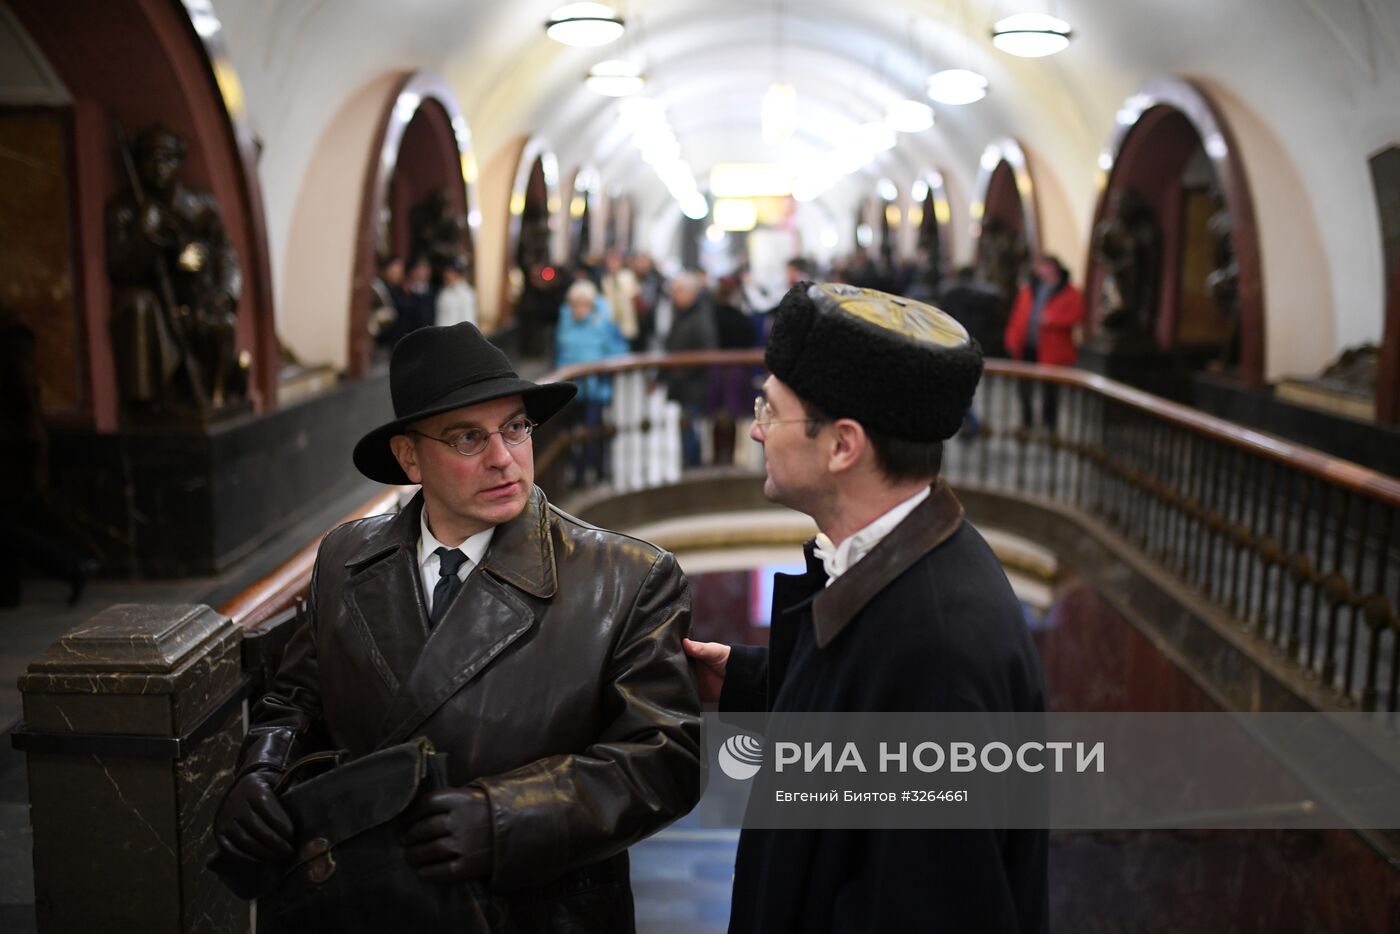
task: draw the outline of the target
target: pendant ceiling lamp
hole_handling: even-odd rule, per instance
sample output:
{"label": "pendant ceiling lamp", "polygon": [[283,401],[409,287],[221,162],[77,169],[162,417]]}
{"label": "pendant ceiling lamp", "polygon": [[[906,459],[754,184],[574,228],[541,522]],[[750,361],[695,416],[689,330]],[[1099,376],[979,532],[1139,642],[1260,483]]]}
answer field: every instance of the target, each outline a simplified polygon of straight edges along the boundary
{"label": "pendant ceiling lamp", "polygon": [[639,66],[625,60],[610,60],[596,63],[585,78],[586,87],[598,94],[610,97],[624,97],[638,93],[643,89],[645,82]]}
{"label": "pendant ceiling lamp", "polygon": [[922,102],[910,99],[902,99],[893,102],[888,106],[885,115],[885,123],[891,129],[901,133],[917,133],[928,129],[934,125],[934,114],[932,108]]}
{"label": "pendant ceiling lamp", "polygon": [[1044,57],[1064,50],[1069,44],[1071,28],[1067,22],[1046,14],[1036,13],[1022,13],[997,21],[992,31],[992,43],[1000,50],[1019,57],[1032,58]]}
{"label": "pendant ceiling lamp", "polygon": [[610,7],[599,3],[581,2],[564,5],[555,10],[546,24],[546,33],[548,37],[563,44],[578,47],[591,47],[603,45],[614,41],[623,35],[625,28],[623,21]]}
{"label": "pendant ceiling lamp", "polygon": [[955,68],[938,71],[927,79],[927,94],[932,100],[946,105],[955,106],[967,105],[981,100],[987,95],[988,81],[982,74],[968,69]]}
{"label": "pendant ceiling lamp", "polygon": [[926,95],[935,102],[951,106],[961,106],[974,103],[986,97],[989,83],[985,76],[972,68],[972,36],[976,28],[972,23],[971,14],[965,3],[960,5],[958,19],[955,25],[955,32],[958,38],[949,41],[960,48],[954,60],[961,65],[941,69],[928,76],[926,86]]}

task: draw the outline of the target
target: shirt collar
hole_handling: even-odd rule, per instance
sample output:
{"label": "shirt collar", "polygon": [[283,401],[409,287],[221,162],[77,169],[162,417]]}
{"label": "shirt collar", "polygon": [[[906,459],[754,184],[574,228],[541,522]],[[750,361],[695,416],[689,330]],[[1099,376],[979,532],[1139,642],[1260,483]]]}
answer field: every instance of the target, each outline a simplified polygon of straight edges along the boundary
{"label": "shirt collar", "polygon": [[917,492],[845,539],[840,546],[833,546],[829,537],[822,533],[817,534],[814,554],[822,563],[827,573],[827,587],[858,562],[910,514],[931,492],[931,487],[923,487]]}
{"label": "shirt collar", "polygon": [[[433,535],[429,528],[426,502],[420,514],[420,534],[418,548],[418,564],[420,568],[426,568],[431,558],[435,563],[438,559],[435,553],[437,548],[446,546]],[[495,531],[495,525],[469,537],[457,547],[469,560],[468,568],[480,564],[490,544]]]}

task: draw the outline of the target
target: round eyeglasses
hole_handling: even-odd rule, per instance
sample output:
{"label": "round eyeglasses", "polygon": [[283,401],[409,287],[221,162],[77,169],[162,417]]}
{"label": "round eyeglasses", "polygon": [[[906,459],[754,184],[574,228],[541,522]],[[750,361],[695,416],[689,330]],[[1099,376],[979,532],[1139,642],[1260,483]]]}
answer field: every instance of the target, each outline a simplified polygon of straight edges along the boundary
{"label": "round eyeglasses", "polygon": [[774,414],[765,396],[759,394],[754,401],[754,423],[765,433],[770,425],[788,422],[799,422],[806,423],[821,422],[823,419],[805,418],[778,419],[773,417]]}
{"label": "round eyeglasses", "polygon": [[492,435],[499,434],[507,445],[518,446],[530,438],[537,423],[523,416],[512,419],[495,431],[488,431],[478,428],[467,429],[451,438],[441,438],[413,429],[408,429],[406,433],[437,441],[451,447],[463,456],[474,456],[484,452],[489,445]]}

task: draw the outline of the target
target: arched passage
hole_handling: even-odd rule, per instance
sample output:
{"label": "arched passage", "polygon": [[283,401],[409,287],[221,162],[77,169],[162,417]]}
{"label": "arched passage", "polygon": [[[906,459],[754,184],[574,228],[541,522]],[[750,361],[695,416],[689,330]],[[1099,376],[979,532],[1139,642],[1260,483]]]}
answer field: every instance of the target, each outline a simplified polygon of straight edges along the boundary
{"label": "arched passage", "polygon": [[605,213],[603,192],[598,173],[592,166],[584,165],[575,170],[564,189],[570,195],[567,206],[566,243],[566,254],[569,264],[576,266],[582,264],[591,256],[600,255],[605,247],[597,235],[599,227],[598,220]]}
{"label": "arched passage", "polygon": [[180,136],[187,145],[179,177],[183,186],[212,193],[230,244],[237,255],[242,287],[236,311],[235,349],[250,356],[249,397],[258,411],[275,405],[278,352],[262,204],[253,147],[242,121],[243,101],[238,79],[224,56],[218,21],[207,21],[197,31],[183,5],[151,0],[120,4],[83,0],[62,4],[20,0],[9,6],[71,96],[70,171],[73,230],[71,284],[78,324],[60,349],[82,385],[72,419],[105,431],[115,430],[119,423],[117,369],[109,327],[112,293],[106,269],[104,210],[109,199],[128,185],[115,132],[119,126],[130,140],[145,127],[158,123]]}
{"label": "arched passage", "polygon": [[431,98],[423,100],[405,130],[386,196],[387,228],[383,233],[388,242],[380,250],[405,257],[426,255],[436,265],[448,252],[471,265],[473,245],[470,225],[466,222],[473,203],[467,192],[469,168],[464,168],[453,121],[440,101]]}
{"label": "arched passage", "polygon": [[372,342],[367,327],[378,250],[391,251],[392,225],[384,222],[395,215],[387,200],[408,129],[423,110],[421,128],[413,133],[426,145],[410,142],[409,151],[429,151],[413,160],[431,164],[433,177],[445,179],[457,211],[465,210],[470,228],[464,236],[471,240],[481,214],[476,205],[474,157],[469,129],[450,89],[431,74],[383,73],[348,97],[316,143],[315,156],[299,190],[288,237],[282,285],[282,336],[294,353],[307,363],[327,363],[353,377],[363,375],[369,367]]}
{"label": "arched passage", "polygon": [[[1230,128],[1203,90],[1186,80],[1161,78],[1127,99],[1118,114],[1117,127],[1099,165],[1108,175],[1095,214],[1085,281],[1092,328],[1097,327],[1118,283],[1105,277],[1117,242],[1157,240],[1142,249],[1130,276],[1146,277],[1143,315],[1151,337],[1159,351],[1224,362],[1250,387],[1264,385],[1264,302],[1258,230],[1247,172]],[[1140,218],[1136,234],[1125,216],[1136,212]]]}
{"label": "arched passage", "polygon": [[[466,221],[474,216],[470,205],[474,201],[470,131],[451,90],[437,75],[421,72],[402,76],[393,95],[382,109],[372,153],[378,153],[366,168],[361,190],[349,310],[349,347],[346,371],[349,376],[362,376],[370,366],[372,343],[369,327],[373,284],[380,252],[404,254],[421,249],[422,223],[416,231],[414,223],[435,196],[442,196],[441,215]],[[459,244],[463,252],[471,249],[470,223],[462,223]]]}
{"label": "arched passage", "polygon": [[909,222],[915,233],[915,246],[926,251],[930,268],[937,279],[948,273],[954,261],[951,232],[952,211],[943,174],[935,169],[920,173],[911,186],[910,195],[911,208]]}
{"label": "arched passage", "polygon": [[1040,227],[1033,183],[1024,151],[1016,141],[1005,139],[988,145],[981,156],[976,200],[971,205],[972,234],[976,242],[975,263],[980,278],[997,286],[1005,294],[1008,307],[1029,261],[1041,252]]}
{"label": "arched passage", "polygon": [[[559,164],[546,141],[537,137],[526,142],[515,168],[515,178],[512,182],[503,263],[499,326],[511,325],[515,310],[513,299],[531,289],[549,291],[554,277],[554,269],[543,269],[556,259],[556,232],[559,225]],[[539,301],[541,316],[549,302]],[[532,279],[532,267],[537,271]],[[539,349],[531,344],[530,350]]]}

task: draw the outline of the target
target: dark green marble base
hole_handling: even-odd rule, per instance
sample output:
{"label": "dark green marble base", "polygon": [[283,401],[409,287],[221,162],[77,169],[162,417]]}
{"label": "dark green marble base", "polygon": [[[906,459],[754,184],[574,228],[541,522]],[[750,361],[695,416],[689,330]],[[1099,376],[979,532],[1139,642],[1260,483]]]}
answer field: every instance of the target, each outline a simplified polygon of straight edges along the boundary
{"label": "dark green marble base", "polygon": [[387,378],[382,374],[345,384],[299,404],[266,415],[237,417],[203,427],[186,425],[151,426],[109,434],[61,429],[52,433],[53,486],[72,507],[81,536],[97,554],[107,575],[134,578],[167,578],[217,574],[312,513],[360,479],[351,462],[352,445],[365,433],[392,417]]}
{"label": "dark green marble base", "polygon": [[147,607],[121,604],[99,613],[91,622],[68,633],[28,667],[19,684],[24,696],[24,730],[14,741],[26,752],[33,841],[35,912],[39,932],[110,931],[175,932],[247,932],[249,907],[233,897],[205,867],[216,851],[211,829],[215,810],[235,766],[244,730],[241,697],[240,632],[230,621],[204,606]]}

